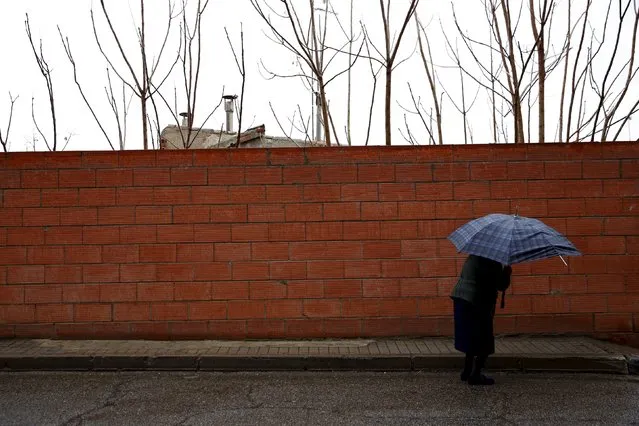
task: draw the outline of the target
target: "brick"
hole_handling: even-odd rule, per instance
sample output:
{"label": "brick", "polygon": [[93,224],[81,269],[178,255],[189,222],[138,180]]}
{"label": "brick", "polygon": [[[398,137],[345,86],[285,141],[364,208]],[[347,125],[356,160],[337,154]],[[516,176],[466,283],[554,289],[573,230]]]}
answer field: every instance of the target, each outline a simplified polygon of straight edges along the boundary
{"label": "brick", "polygon": [[622,209],[624,215],[632,215],[636,216],[639,215],[639,198],[624,198],[623,201]]}
{"label": "brick", "polygon": [[539,199],[532,199],[528,200],[511,200],[511,212],[522,216],[531,217],[535,217],[540,218],[548,216],[548,201]]}
{"label": "brick", "polygon": [[400,289],[400,280],[394,279],[364,279],[362,285],[362,294],[365,298],[369,297],[378,298],[399,297],[401,292]]}
{"label": "brick", "polygon": [[304,197],[303,186],[301,185],[279,185],[275,186],[269,185],[266,188],[266,201],[272,203],[279,202],[286,203],[297,202],[302,201]]}
{"label": "brick", "polygon": [[395,166],[392,164],[358,164],[358,178],[359,182],[391,182],[395,181]]}
{"label": "brick", "polygon": [[229,189],[225,186],[195,186],[197,187],[192,187],[191,191],[192,202],[196,204],[210,204],[225,203],[230,200]]}
{"label": "brick", "polygon": [[601,180],[590,180],[580,179],[582,180],[565,181],[561,184],[565,188],[565,192],[568,197],[599,197],[603,196],[603,188]]}
{"label": "brick", "polygon": [[139,248],[139,260],[144,263],[165,262],[175,262],[177,257],[177,247],[173,244],[152,244],[148,245],[141,245]]}
{"label": "brick", "polygon": [[526,162],[508,162],[508,179],[544,179],[544,163],[535,161],[528,161]]}
{"label": "brick", "polygon": [[343,301],[342,306],[342,317],[356,317],[358,318],[375,317],[380,315],[380,299],[348,299]]}
{"label": "brick", "polygon": [[[379,183],[379,201],[408,201],[416,199],[416,188],[415,184],[409,183]],[[425,184],[416,184],[420,186]]]}
{"label": "brick", "polygon": [[472,202],[468,201],[436,201],[436,219],[469,219],[473,218]]}
{"label": "brick", "polygon": [[58,170],[23,170],[21,176],[22,188],[58,188]]}
{"label": "brick", "polygon": [[99,284],[100,300],[102,302],[133,302],[137,300],[136,288],[136,284]]}
{"label": "brick", "polygon": [[232,265],[232,276],[234,280],[263,280],[269,278],[269,266],[267,262],[259,262],[234,262]]}
{"label": "brick", "polygon": [[153,303],[151,306],[151,316],[152,320],[157,321],[167,321],[184,320],[188,319],[188,305],[185,303]]}
{"label": "brick", "polygon": [[606,256],[596,255],[587,255],[577,257],[573,257],[569,259],[569,267],[570,273],[577,274],[590,274],[592,273],[597,274],[606,273]]}
{"label": "brick", "polygon": [[455,259],[435,258],[431,259],[423,260],[419,262],[419,276],[424,277],[449,277],[456,276],[458,271],[456,264]]}
{"label": "brick", "polygon": [[[322,210],[322,204],[286,204],[284,207],[284,221],[289,222],[322,221],[323,208]],[[324,206],[330,206],[334,204],[327,204]],[[331,219],[335,221],[340,219]],[[337,216],[340,213],[336,213]],[[336,205],[339,203],[334,203]]]}
{"label": "brick", "polygon": [[189,303],[189,320],[207,320],[226,319],[227,311],[227,307],[225,302],[207,301],[200,302],[193,302]]}
{"label": "brick", "polygon": [[636,197],[639,193],[639,182],[635,179],[619,179],[615,180],[603,180],[603,192],[604,196],[609,197],[625,196],[626,197]]}
{"label": "brick", "polygon": [[603,219],[599,218],[574,218],[567,221],[567,227],[568,235],[573,236],[596,235],[601,235],[603,230]]}
{"label": "brick", "polygon": [[15,188],[21,188],[21,175],[20,171],[16,170],[0,170],[0,189]]}
{"label": "brick", "polygon": [[246,222],[248,218],[248,210],[246,205],[212,205],[210,215],[212,222],[221,223]]}
{"label": "brick", "polygon": [[91,322],[112,321],[112,309],[110,304],[74,304],[74,320],[77,322]]}
{"label": "brick", "polygon": [[603,300],[603,304],[607,306],[608,310],[607,311],[611,313],[639,313],[639,295],[635,294],[634,295],[628,294],[624,295],[620,294],[618,295],[610,295],[605,299],[598,295],[592,297],[597,297],[599,301]]}
{"label": "brick", "polygon": [[570,312],[581,313],[586,313],[607,312],[607,307],[606,298],[602,297],[598,295],[575,295],[569,297],[570,308]]}
{"label": "brick", "polygon": [[305,224],[301,223],[284,223],[282,224],[268,224],[268,241],[305,241]]}
{"label": "brick", "polygon": [[530,296],[525,295],[523,296],[509,296],[505,297],[505,305],[504,309],[499,309],[498,313],[506,315],[517,315],[528,314],[532,313],[532,301]]}
{"label": "brick", "polygon": [[23,208],[23,226],[53,226],[60,225],[60,212],[59,208],[51,207],[53,208]]}
{"label": "brick", "polygon": [[36,286],[26,286],[24,290],[24,297],[25,303],[58,303],[62,302],[62,286],[58,285],[38,285]]}
{"label": "brick", "polygon": [[219,243],[215,244],[215,253],[214,257],[216,261],[220,262],[225,261],[246,261],[251,260],[251,247],[250,243],[246,242],[247,243]]}
{"label": "brick", "polygon": [[157,241],[160,243],[169,243],[194,242],[194,229],[192,224],[180,224],[176,225],[157,225]]}
{"label": "brick", "polygon": [[[582,178],[582,161],[546,161],[544,164],[545,170],[544,175],[546,179],[580,179]],[[584,178],[589,176],[583,176]],[[585,173],[584,169],[583,173]]]}
{"label": "brick", "polygon": [[157,242],[157,227],[154,225],[135,225],[131,226],[120,226],[120,243],[124,244],[141,243],[153,243]]}
{"label": "brick", "polygon": [[595,331],[604,332],[631,332],[633,329],[633,325],[632,314],[624,314],[617,313],[613,314],[595,314]]}
{"label": "brick", "polygon": [[7,266],[7,275],[6,282],[9,284],[20,284],[45,283],[45,270],[44,266],[38,265],[32,265],[28,266]]}
{"label": "brick", "polygon": [[266,302],[266,318],[300,318],[302,315],[302,301],[298,300],[274,300]]}
{"label": "brick", "polygon": [[592,314],[577,314],[573,315],[561,315],[561,321],[556,322],[556,331],[560,333],[592,333],[594,330],[594,319]]}
{"label": "brick", "polygon": [[361,214],[362,220],[394,220],[398,219],[398,204],[395,202],[364,202],[361,206]]}
{"label": "brick", "polygon": [[129,188],[123,187],[121,188],[117,188],[117,204],[120,205],[125,206],[154,205],[155,202],[154,197],[154,188],[150,187],[146,188],[137,188],[133,187]]}
{"label": "brick", "polygon": [[625,179],[635,178],[639,178],[639,159],[623,159],[621,166],[621,177]]}
{"label": "brick", "polygon": [[103,262],[108,263],[137,263],[139,260],[139,247],[136,245],[105,245],[102,252]]}
{"label": "brick", "polygon": [[157,151],[157,156],[156,160],[158,166],[172,166],[189,167],[193,165],[194,159],[194,153],[187,150],[163,150],[161,151]]}
{"label": "brick", "polygon": [[417,238],[445,238],[457,228],[457,226],[454,221],[442,220],[436,220],[434,221],[422,221],[418,222],[418,229]]}
{"label": "brick", "polygon": [[230,280],[232,275],[231,272],[231,265],[227,262],[212,262],[214,263],[195,264],[194,271],[196,281],[209,281]]}
{"label": "brick", "polygon": [[25,291],[24,287],[20,286],[6,286],[2,285],[4,286],[0,286],[0,305],[19,305],[24,304],[25,300]]}
{"label": "brick", "polygon": [[98,224],[103,225],[131,224],[135,223],[135,207],[98,207]]}
{"label": "brick", "polygon": [[265,241],[269,241],[269,225],[265,223],[261,224],[231,224],[231,237],[232,241],[246,242]]}
{"label": "brick", "polygon": [[288,261],[284,262],[269,262],[269,275],[271,279],[276,280],[281,280],[302,279],[306,278],[306,262],[295,262]]}
{"label": "brick", "polygon": [[377,260],[357,260],[353,261],[345,261],[344,266],[345,278],[378,278],[382,276],[381,267],[381,262]]}
{"label": "brick", "polygon": [[58,323],[71,322],[73,319],[73,305],[67,304],[41,304],[36,306],[36,321],[40,323]]}
{"label": "brick", "polygon": [[[157,164],[157,152],[152,150],[146,150],[142,151],[119,151],[119,163],[120,167],[155,167]],[[173,153],[168,152],[166,153],[162,152],[161,155],[172,155]]]}
{"label": "brick", "polygon": [[259,185],[253,185],[251,186],[233,186],[229,187],[229,197],[231,202],[239,204],[247,204],[265,202],[266,200],[266,187]]}
{"label": "brick", "polygon": [[305,300],[303,304],[303,316],[311,318],[320,318],[339,317],[341,312],[341,305],[339,300],[329,299],[324,299],[322,300]]}
{"label": "brick", "polygon": [[150,264],[121,264],[120,267],[120,278],[121,282],[137,282],[152,281],[156,280],[156,271],[157,273],[156,265]]}
{"label": "brick", "polygon": [[426,200],[430,201],[435,200],[453,200],[453,183],[449,182],[442,182],[440,183],[418,183],[415,188],[417,200]]}
{"label": "brick", "polygon": [[[26,257],[21,258],[27,261],[17,262],[16,261],[15,255],[21,253],[14,253],[13,262],[10,253],[3,253],[2,247],[0,249],[0,256],[4,254],[4,258],[9,260],[7,264],[12,263],[26,263],[39,265],[54,264],[60,264],[64,263],[64,247],[56,246],[36,246],[34,247],[29,247],[26,251]],[[24,254],[25,250],[23,247],[20,252]]]}
{"label": "brick", "polygon": [[95,246],[88,245],[84,246],[65,246],[65,263],[69,264],[84,263],[99,263],[102,261],[101,250],[101,246]]}
{"label": "brick", "polygon": [[420,297],[437,296],[438,294],[437,280],[433,278],[432,279],[414,278],[406,278],[399,281],[400,292],[399,297]]}
{"label": "brick", "polygon": [[12,226],[19,227],[23,225],[23,220],[22,222],[23,215],[22,209],[16,208],[0,208],[0,226]]}
{"label": "brick", "polygon": [[172,220],[174,224],[194,223],[210,223],[210,207],[203,205],[192,205],[190,206],[177,206],[173,207],[173,220]]}
{"label": "brick", "polygon": [[193,152],[193,165],[198,166],[225,166],[230,164],[230,151],[226,150],[197,150]]}
{"label": "brick", "polygon": [[39,189],[6,189],[4,192],[4,207],[40,207],[41,199]]}
{"label": "brick", "polygon": [[288,243],[282,242],[257,242],[250,244],[250,255],[249,259],[256,260],[287,260],[289,257],[289,247]]}
{"label": "brick", "polygon": [[140,339],[163,340],[168,340],[170,336],[169,327],[170,322],[130,322],[130,334],[131,338]]}
{"label": "brick", "polygon": [[247,184],[281,184],[283,181],[282,174],[282,167],[250,167],[245,169],[245,179]]}
{"label": "brick", "polygon": [[189,204],[191,199],[191,187],[153,187],[153,203],[159,205],[166,205]]}
{"label": "brick", "polygon": [[428,297],[430,298],[418,299],[418,315],[423,316],[432,316],[449,315],[452,311],[452,300],[447,297]]}
{"label": "brick", "polygon": [[35,305],[0,305],[0,317],[4,323],[10,324],[27,323],[33,323],[35,320]]}
{"label": "brick", "polygon": [[82,154],[82,166],[88,168],[112,168],[117,167],[119,160],[118,151],[108,152],[99,152],[83,151]]}
{"label": "brick", "polygon": [[194,240],[197,242],[224,242],[231,241],[231,228],[229,224],[194,224]]}
{"label": "brick", "polygon": [[136,300],[139,302],[162,301],[170,301],[174,300],[174,283],[139,283],[137,286],[137,296]]}
{"label": "brick", "polygon": [[217,167],[208,169],[208,185],[240,185],[245,183],[245,171],[243,167]]}
{"label": "brick", "polygon": [[490,183],[486,182],[455,182],[453,190],[454,200],[470,200],[485,199],[490,197]]}
{"label": "brick", "polygon": [[548,216],[565,217],[577,217],[585,215],[585,201],[582,199],[559,199],[555,200],[548,200]]}
{"label": "brick", "polygon": [[362,284],[360,280],[327,280],[324,284],[324,297],[329,298],[337,298],[362,297]]}
{"label": "brick", "polygon": [[190,167],[188,168],[172,168],[170,172],[170,184],[173,185],[187,186],[190,185],[207,185],[208,180],[207,175],[208,177],[207,168],[194,168]]}
{"label": "brick", "polygon": [[90,302],[98,302],[100,299],[100,287],[97,285],[86,285],[83,284],[79,285],[66,285],[62,286],[62,298],[63,302],[67,303]]}
{"label": "brick", "polygon": [[564,296],[537,296],[532,299],[533,304],[532,309],[533,313],[569,313],[569,298]]}
{"label": "brick", "polygon": [[433,167],[429,164],[396,164],[395,168],[396,180],[398,182],[428,182],[433,180]]}
{"label": "brick", "polygon": [[344,278],[345,274],[344,265],[344,261],[334,261],[313,261],[307,263],[307,276],[309,279],[332,278]]}
{"label": "brick", "polygon": [[79,192],[75,189],[43,189],[41,195],[41,202],[43,207],[66,207],[77,206],[79,201]]}
{"label": "brick", "polygon": [[286,284],[278,282],[253,282],[249,284],[249,299],[279,299],[286,298],[287,288]]}
{"label": "brick", "polygon": [[403,320],[399,318],[395,319],[389,319],[385,318],[381,319],[375,318],[365,319],[362,323],[362,333],[367,336],[376,337],[382,337],[397,336],[402,334],[402,324]]}
{"label": "brick", "polygon": [[95,186],[100,187],[126,187],[133,186],[133,170],[129,169],[96,169]]}
{"label": "brick", "polygon": [[71,283],[81,283],[83,278],[82,273],[82,266],[64,265],[60,266],[54,265],[49,265],[45,267],[45,283],[62,283],[66,284]]}
{"label": "brick", "polygon": [[343,222],[315,222],[306,224],[306,241],[329,240],[342,240],[343,236]]}
{"label": "brick", "polygon": [[284,222],[286,213],[285,212],[285,206],[282,204],[268,204],[264,205],[248,205],[248,215],[247,220],[250,222]]}
{"label": "brick", "polygon": [[345,184],[341,186],[341,201],[375,201],[379,200],[378,185],[370,183],[362,183],[358,184]]}
{"label": "brick", "polygon": [[498,213],[509,214],[511,211],[511,202],[507,200],[474,200],[473,203],[473,215],[476,217],[481,217],[488,214],[494,213]]}
{"label": "brick", "polygon": [[234,165],[262,165],[267,164],[268,160],[268,155],[266,150],[249,150],[241,149],[239,150],[231,150],[231,154],[230,163]]}
{"label": "brick", "polygon": [[240,319],[265,318],[265,305],[264,301],[229,301],[227,306],[229,319]]}
{"label": "brick", "polygon": [[214,258],[214,244],[178,244],[176,256],[177,262],[211,262]]}
{"label": "brick", "polygon": [[177,301],[202,301],[211,299],[211,284],[207,282],[183,282],[179,283],[174,283],[174,299]]}
{"label": "brick", "polygon": [[[357,165],[345,164],[347,165],[324,165],[319,168],[319,182],[326,183],[336,183],[357,182],[358,169]],[[313,183],[318,181],[312,180],[304,182],[295,182],[298,183]],[[310,170],[317,170],[314,167]]]}
{"label": "brick", "polygon": [[311,147],[305,149],[306,159],[309,164],[314,164],[318,163],[322,164],[369,163],[375,163],[379,162],[380,156],[379,152],[363,146],[357,147]]}
{"label": "brick", "polygon": [[47,168],[52,169],[71,169],[78,168],[82,166],[82,152],[57,152],[48,152],[44,154],[45,158],[45,164]]}
{"label": "brick", "polygon": [[384,259],[401,258],[401,241],[373,241],[371,242],[364,242],[362,246],[363,256],[366,259]]}
{"label": "brick", "polygon": [[[12,265],[10,264],[18,265],[27,264],[27,249],[24,247],[19,247],[0,247],[0,264],[5,265]],[[29,251],[34,248],[29,247]],[[34,263],[33,261],[28,263]]]}
{"label": "brick", "polygon": [[[511,278],[511,286],[512,292],[516,295],[534,295],[532,294],[546,295],[550,294],[551,282],[548,276],[535,276],[525,275],[523,276],[516,276]],[[563,293],[563,281],[558,281],[564,276],[554,276],[550,278],[557,281],[553,281],[553,288]],[[568,279],[573,278],[572,276],[567,276]]]}
{"label": "brick", "polygon": [[635,235],[639,235],[639,217],[625,217],[619,218],[611,217],[604,220],[604,233],[607,235],[617,235],[622,236]]}
{"label": "brick", "polygon": [[444,182],[470,180],[470,168],[469,163],[461,162],[455,162],[455,163],[433,164],[433,180],[436,181],[446,181]]}
{"label": "brick", "polygon": [[60,208],[60,219],[61,225],[97,225],[97,208],[93,207],[79,207],[77,208],[72,207],[68,208]]}
{"label": "brick", "polygon": [[338,184],[308,184],[303,186],[303,200],[309,202],[316,202],[345,201],[341,195],[342,186]]}
{"label": "brick", "polygon": [[382,277],[387,278],[405,278],[416,277],[420,276],[419,273],[419,264],[417,261],[409,260],[383,260],[382,263]]}
{"label": "brick", "polygon": [[151,319],[151,308],[149,303],[113,303],[113,321],[147,321]]}
{"label": "brick", "polygon": [[112,206],[116,204],[116,192],[115,188],[79,188],[79,206]]}
{"label": "brick", "polygon": [[[326,221],[336,221],[340,220],[344,221],[351,220],[359,220],[361,217],[361,203],[357,202],[344,202],[340,203],[323,203],[323,219]],[[320,207],[322,206],[310,205],[314,207]],[[287,219],[288,221],[288,214]]]}
{"label": "brick", "polygon": [[225,282],[214,282],[211,286],[211,298],[214,300],[243,300],[249,298],[249,284],[246,282]]}
{"label": "brick", "polygon": [[343,238],[348,241],[353,240],[357,241],[360,240],[376,240],[380,239],[381,233],[380,222],[349,222],[345,224],[343,231]]}
{"label": "brick", "polygon": [[583,168],[583,177],[587,179],[596,178],[602,178],[606,179],[611,178],[617,178],[621,177],[621,163],[617,160],[590,160],[588,161],[584,161]]}
{"label": "brick", "polygon": [[[401,221],[385,221],[380,224],[379,236],[374,239],[381,239],[385,240],[392,239],[411,239],[418,235],[418,223],[415,221],[409,221],[403,220]],[[400,206],[400,219],[402,216],[402,209],[403,203]]]}
{"label": "brick", "polygon": [[60,170],[58,178],[59,186],[61,188],[65,188],[96,187],[96,171],[92,169],[79,169],[77,170]]}
{"label": "brick", "polygon": [[166,264],[157,264],[157,272],[156,281],[193,281],[195,278],[195,265],[188,264],[166,263]]}
{"label": "brick", "polygon": [[433,240],[405,240],[401,242],[401,256],[403,259],[412,258],[421,258],[434,256],[436,253],[437,241]]}
{"label": "brick", "polygon": [[529,185],[534,182],[520,181],[492,181],[490,184],[490,197],[493,199],[502,199],[525,198],[529,197],[536,198],[529,194]]}
{"label": "brick", "polygon": [[585,254],[625,254],[626,252],[625,237],[619,236],[589,236],[581,238],[575,242]]}

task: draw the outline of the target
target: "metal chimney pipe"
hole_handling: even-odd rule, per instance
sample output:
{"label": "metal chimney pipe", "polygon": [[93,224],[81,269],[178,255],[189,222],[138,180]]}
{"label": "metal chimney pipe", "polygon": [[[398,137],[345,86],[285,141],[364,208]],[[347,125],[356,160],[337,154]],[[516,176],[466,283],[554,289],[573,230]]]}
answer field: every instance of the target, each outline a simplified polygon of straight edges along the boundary
{"label": "metal chimney pipe", "polygon": [[237,100],[237,95],[227,95],[223,96],[226,115],[226,130],[229,134],[234,132],[234,105],[236,98]]}
{"label": "metal chimney pipe", "polygon": [[189,125],[189,116],[188,112],[183,112],[179,114],[182,118],[182,122],[181,126],[184,127],[188,127]]}
{"label": "metal chimney pipe", "polygon": [[319,142],[322,141],[322,128],[323,130],[322,121],[322,104],[321,97],[319,92],[315,92],[316,116],[315,137],[315,141]]}

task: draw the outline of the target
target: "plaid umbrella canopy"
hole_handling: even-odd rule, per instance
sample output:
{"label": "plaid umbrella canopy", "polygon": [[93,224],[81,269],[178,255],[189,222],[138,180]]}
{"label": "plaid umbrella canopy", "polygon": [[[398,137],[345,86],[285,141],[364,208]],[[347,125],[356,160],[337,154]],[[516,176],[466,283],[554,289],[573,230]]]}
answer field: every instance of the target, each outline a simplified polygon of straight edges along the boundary
{"label": "plaid umbrella canopy", "polygon": [[455,246],[458,251],[491,259],[507,265],[564,255],[571,256],[577,256],[582,255],[567,238],[557,231],[537,219],[523,217],[515,215],[494,214],[489,215],[470,221],[453,232],[448,238]]}

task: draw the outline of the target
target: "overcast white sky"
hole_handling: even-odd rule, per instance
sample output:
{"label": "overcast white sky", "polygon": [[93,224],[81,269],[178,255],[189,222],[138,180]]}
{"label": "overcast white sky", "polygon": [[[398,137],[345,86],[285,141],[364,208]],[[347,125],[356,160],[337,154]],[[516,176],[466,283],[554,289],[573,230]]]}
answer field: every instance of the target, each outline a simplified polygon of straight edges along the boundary
{"label": "overcast white sky", "polygon": [[[90,20],[90,9],[94,9],[99,32],[111,57],[117,58],[117,51],[107,31],[98,0],[23,0],[3,1],[0,7],[0,55],[4,59],[0,71],[0,127],[5,133],[9,108],[9,91],[20,99],[16,102],[10,138],[12,151],[27,150],[36,132],[31,120],[31,98],[35,97],[36,115],[44,133],[50,137],[51,129],[46,87],[29,46],[24,27],[25,13],[29,13],[34,38],[43,38],[44,53],[52,69],[60,140],[72,133],[67,150],[91,150],[110,149],[106,141],[82,100],[72,78],[72,70],[63,50],[56,26],[69,38],[78,67],[79,78],[106,129],[115,137],[115,127],[104,93],[106,63],[96,47]],[[239,94],[241,81],[224,34],[225,25],[235,42],[239,42],[239,29],[242,22],[245,33],[247,76],[245,100],[244,128],[265,123],[269,135],[283,135],[269,107],[270,101],[287,133],[291,130],[290,120],[299,105],[305,118],[311,115],[311,95],[299,79],[266,79],[258,64],[261,59],[271,70],[284,74],[294,70],[294,57],[264,37],[265,26],[247,0],[212,0],[204,17],[203,58],[196,125],[218,103],[223,86],[227,94]],[[446,143],[463,143],[463,121],[450,99],[461,103],[459,74],[446,51],[440,23],[453,41],[457,37],[451,11],[453,4],[464,29],[475,38],[487,41],[488,29],[481,2],[464,0],[421,0],[419,15],[428,28],[441,84],[451,95],[443,97],[444,135]],[[393,110],[394,144],[407,144],[397,128],[405,129],[404,112],[398,104],[411,105],[407,82],[430,110],[429,89],[420,57],[416,54],[396,70],[393,82],[395,100]],[[366,137],[372,80],[368,62],[361,59],[353,70],[353,145],[363,145]],[[138,66],[135,29],[139,22],[139,0],[106,0],[119,35]],[[466,77],[466,94],[469,102],[477,98],[468,119],[475,143],[492,143],[490,106],[486,92]],[[147,0],[148,51],[150,56],[157,54],[166,26],[167,0]],[[379,48],[384,45],[379,4],[376,0],[355,0],[354,22],[364,21]],[[341,144],[345,144],[346,106],[346,74],[326,88]],[[559,89],[563,68],[559,67],[550,77],[547,96],[548,108],[546,139],[555,139],[559,101]],[[384,77],[380,73],[370,144],[383,144],[383,99]],[[558,0],[553,26],[553,50],[559,50],[566,31],[566,13],[568,0]],[[610,23],[596,73],[604,74],[613,45],[618,12],[615,0]],[[141,149],[138,103],[134,100],[130,110],[127,149]],[[629,58],[633,16],[629,16],[614,70],[618,70]],[[592,26],[601,40],[607,1],[594,0],[591,17]],[[409,56],[416,47],[416,25],[410,24],[399,57]],[[418,117],[408,115],[411,131],[421,144],[428,144],[427,134]],[[519,30],[525,47],[532,45],[528,11],[524,6]],[[409,0],[393,0],[393,27],[397,30]],[[621,132],[621,140],[636,140],[639,136],[639,117]],[[349,14],[348,0],[332,2],[344,25],[348,26]],[[175,73],[163,86],[163,92],[172,102],[174,84],[180,89],[179,75]],[[636,80],[622,107],[633,104],[639,97],[639,84]],[[205,126],[220,128],[225,118],[221,108]],[[344,42],[344,36],[334,27],[328,43],[337,46]],[[346,58],[341,55],[328,71],[329,75],[341,69]],[[165,108],[161,113],[161,127],[175,122]],[[173,37],[163,63],[169,64],[177,43]],[[587,0],[573,1],[573,14],[578,15]],[[309,8],[307,0],[292,0],[301,9]],[[46,149],[41,137],[37,136],[36,150]],[[532,115],[532,141],[536,140],[535,119]],[[465,62],[475,72],[471,58],[464,53]],[[115,61],[119,71],[127,76],[121,61]],[[590,97],[588,107],[592,108],[596,100]],[[639,7],[635,0],[629,14]],[[293,137],[303,137],[299,131],[293,131]],[[512,0],[519,10],[520,0]]]}

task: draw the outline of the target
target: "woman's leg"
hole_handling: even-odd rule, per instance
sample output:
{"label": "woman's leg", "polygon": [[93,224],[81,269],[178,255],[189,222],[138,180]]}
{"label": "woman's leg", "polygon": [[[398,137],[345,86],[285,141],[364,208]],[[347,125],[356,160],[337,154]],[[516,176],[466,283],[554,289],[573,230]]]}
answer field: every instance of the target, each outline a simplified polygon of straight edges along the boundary
{"label": "woman's leg", "polygon": [[471,354],[466,353],[464,363],[464,368],[461,374],[461,380],[463,381],[467,381],[472,373],[474,360],[475,357]]}
{"label": "woman's leg", "polygon": [[473,370],[468,380],[469,385],[492,385],[495,383],[494,379],[485,376],[481,374],[481,371],[484,367],[486,361],[489,355],[482,355],[476,357]]}

